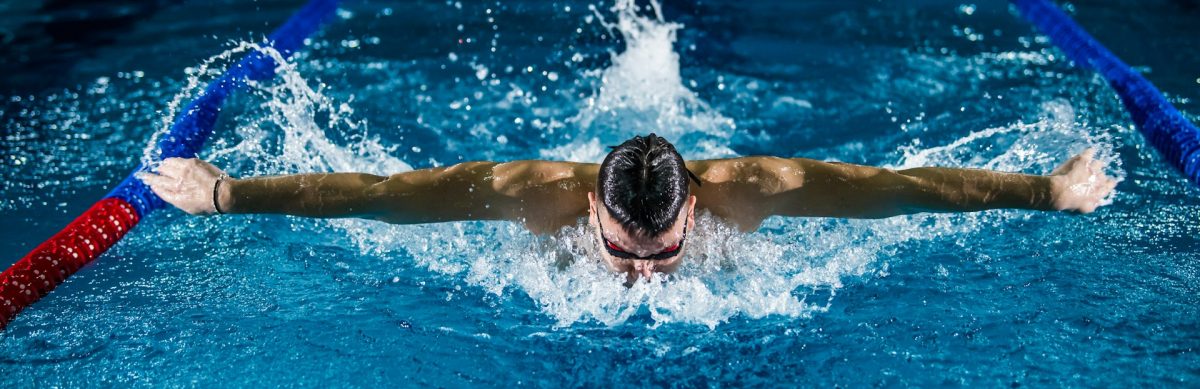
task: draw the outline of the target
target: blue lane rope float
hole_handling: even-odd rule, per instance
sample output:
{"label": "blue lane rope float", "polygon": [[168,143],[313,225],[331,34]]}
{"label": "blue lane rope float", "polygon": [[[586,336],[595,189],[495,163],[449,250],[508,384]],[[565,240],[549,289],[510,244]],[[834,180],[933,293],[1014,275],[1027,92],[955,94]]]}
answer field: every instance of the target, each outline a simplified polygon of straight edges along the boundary
{"label": "blue lane rope float", "polygon": [[[160,158],[195,156],[211,134],[222,104],[227,97],[247,80],[261,80],[273,78],[276,63],[269,55],[256,51],[244,58],[207,86],[201,94],[184,109],[169,131],[159,142]],[[311,0],[308,4],[296,12],[292,17],[269,36],[270,46],[286,58],[303,46],[305,39],[319,29],[336,11],[339,0]],[[141,215],[164,207],[165,203],[150,191],[149,187],[131,174],[106,196],[120,198],[130,202]],[[145,167],[139,165],[133,172],[143,171]]]}
{"label": "blue lane rope float", "polygon": [[1103,76],[1117,93],[1136,126],[1149,142],[1174,166],[1182,172],[1196,185],[1200,185],[1200,131],[1171,104],[1156,87],[1109,51],[1085,31],[1058,7],[1048,0],[1011,0],[1023,17],[1036,26],[1060,49],[1079,66],[1096,71]]}
{"label": "blue lane rope float", "polygon": [[[43,297],[72,274],[95,259],[118,241],[143,218],[167,205],[133,174],[146,168],[140,164],[131,174],[114,187],[112,191],[55,235],[41,244],[0,275],[0,329],[4,328],[21,310]],[[278,64],[265,52],[255,51],[246,56],[217,79],[206,86],[202,93],[185,108],[159,142],[160,158],[195,156],[210,136],[224,100],[248,80],[263,80],[272,78]],[[304,39],[316,32],[336,11],[339,0],[311,0],[268,37],[269,46],[286,57],[303,47]]]}

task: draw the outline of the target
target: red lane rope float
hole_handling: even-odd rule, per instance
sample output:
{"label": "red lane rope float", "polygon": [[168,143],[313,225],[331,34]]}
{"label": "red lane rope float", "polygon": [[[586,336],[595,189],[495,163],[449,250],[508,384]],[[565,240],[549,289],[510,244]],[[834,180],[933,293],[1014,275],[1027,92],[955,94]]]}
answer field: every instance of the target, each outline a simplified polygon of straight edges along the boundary
{"label": "red lane rope float", "polygon": [[[131,173],[106,196],[48,240],[37,247],[0,275],[0,329],[4,328],[21,310],[39,300],[81,268],[94,260],[123,237],[143,218],[167,205]],[[158,143],[161,158],[195,156],[211,134],[223,100],[247,81],[272,78],[277,64],[266,54],[256,51],[248,55],[207,86],[203,93],[190,103]],[[337,8],[338,0],[311,0],[268,37],[269,45],[285,57],[302,47],[304,40],[333,15]],[[138,166],[133,172],[143,171],[145,166]]]}
{"label": "red lane rope float", "polygon": [[29,253],[0,276],[0,327],[4,326],[19,311],[47,294],[70,275],[92,261],[122,238],[141,219],[133,206],[123,200],[115,198],[106,198],[99,201],[59,232]]}

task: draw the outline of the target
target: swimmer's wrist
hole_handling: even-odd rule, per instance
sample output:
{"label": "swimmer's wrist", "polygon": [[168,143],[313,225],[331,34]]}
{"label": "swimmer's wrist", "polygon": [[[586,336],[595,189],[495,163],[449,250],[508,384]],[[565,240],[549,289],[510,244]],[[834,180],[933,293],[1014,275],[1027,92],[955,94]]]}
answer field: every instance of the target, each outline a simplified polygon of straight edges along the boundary
{"label": "swimmer's wrist", "polygon": [[226,214],[239,213],[237,207],[234,194],[235,190],[235,186],[239,185],[241,181],[232,177],[227,177],[220,181],[217,190],[216,201],[222,213]]}
{"label": "swimmer's wrist", "polygon": [[1045,210],[1054,211],[1064,211],[1069,209],[1070,207],[1065,201],[1063,194],[1065,192],[1067,185],[1065,181],[1066,176],[1058,175],[1051,175],[1047,176],[1044,176],[1047,182],[1047,188],[1049,201],[1045,202],[1049,204],[1045,208]]}

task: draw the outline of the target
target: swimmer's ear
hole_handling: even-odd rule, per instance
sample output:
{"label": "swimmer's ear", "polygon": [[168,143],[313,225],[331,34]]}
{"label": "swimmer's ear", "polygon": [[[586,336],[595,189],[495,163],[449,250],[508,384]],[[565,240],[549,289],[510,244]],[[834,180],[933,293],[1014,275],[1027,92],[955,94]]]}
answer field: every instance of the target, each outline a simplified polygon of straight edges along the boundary
{"label": "swimmer's ear", "polygon": [[696,196],[692,195],[689,197],[687,206],[688,208],[688,230],[694,230],[695,218],[694,214],[696,202],[698,201]]}
{"label": "swimmer's ear", "polygon": [[599,216],[595,214],[596,196],[594,192],[589,191],[587,195],[588,197],[588,210],[587,210],[589,217],[589,223],[594,224],[596,223],[595,219]]}

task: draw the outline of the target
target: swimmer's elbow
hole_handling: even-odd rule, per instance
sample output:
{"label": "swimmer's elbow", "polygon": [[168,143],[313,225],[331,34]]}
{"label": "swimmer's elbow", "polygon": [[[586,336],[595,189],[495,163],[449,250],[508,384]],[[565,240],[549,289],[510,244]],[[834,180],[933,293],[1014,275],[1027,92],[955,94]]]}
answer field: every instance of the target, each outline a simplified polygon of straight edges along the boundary
{"label": "swimmer's elbow", "polygon": [[904,174],[904,172],[883,168],[874,168],[872,172],[859,178],[848,185],[853,188],[854,194],[841,197],[852,203],[853,217],[864,219],[880,219],[926,212],[930,211],[929,205],[930,201],[926,183],[919,178]]}
{"label": "swimmer's elbow", "polygon": [[363,194],[365,207],[359,217],[367,219],[382,221],[394,224],[410,224],[412,210],[421,208],[409,206],[412,202],[419,201],[419,188],[424,180],[420,176],[420,170],[390,175],[386,177],[380,177],[364,187]]}
{"label": "swimmer's elbow", "polygon": [[395,174],[366,187],[365,196],[371,205],[362,217],[398,224],[410,224],[466,220],[489,220],[498,218],[496,214],[504,209],[502,202],[498,202],[492,188],[493,168],[496,164],[492,162],[465,162],[442,168],[425,169]]}

